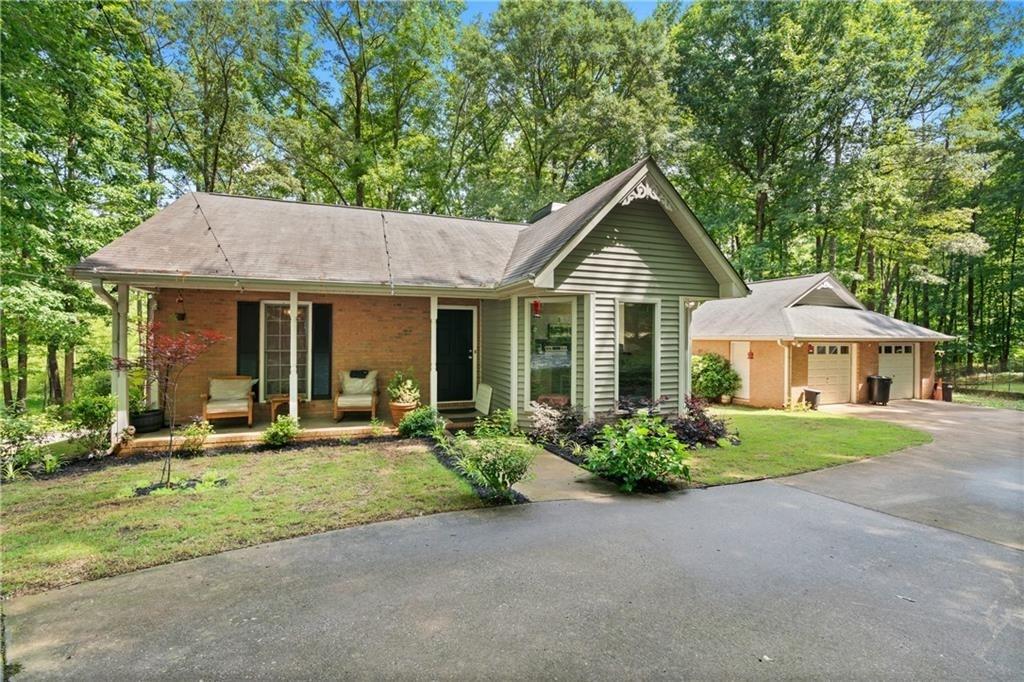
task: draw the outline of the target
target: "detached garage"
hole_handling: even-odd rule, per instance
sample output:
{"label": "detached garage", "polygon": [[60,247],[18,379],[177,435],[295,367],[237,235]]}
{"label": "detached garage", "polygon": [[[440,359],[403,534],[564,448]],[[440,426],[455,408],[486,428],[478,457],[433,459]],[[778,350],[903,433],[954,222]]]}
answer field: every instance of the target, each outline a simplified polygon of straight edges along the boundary
{"label": "detached garage", "polygon": [[867,402],[867,377],[876,374],[893,377],[890,399],[929,398],[933,387],[935,344],[955,338],[866,309],[846,287],[828,273],[750,283],[751,295],[745,298],[710,301],[701,305],[693,314],[691,328],[693,354],[716,353],[728,358],[745,383],[734,398],[737,403],[776,408],[800,400],[805,388],[821,391],[820,403]]}

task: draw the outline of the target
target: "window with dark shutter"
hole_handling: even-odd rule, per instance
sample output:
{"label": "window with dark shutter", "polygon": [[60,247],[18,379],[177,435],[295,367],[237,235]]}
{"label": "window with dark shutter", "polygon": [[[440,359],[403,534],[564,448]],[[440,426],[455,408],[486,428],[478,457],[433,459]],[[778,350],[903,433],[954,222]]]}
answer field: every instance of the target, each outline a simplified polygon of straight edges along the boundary
{"label": "window with dark shutter", "polygon": [[312,319],[312,399],[330,399],[332,391],[331,380],[332,373],[331,360],[332,332],[332,308],[331,304],[314,303]]}
{"label": "window with dark shutter", "polygon": [[258,302],[242,301],[237,304],[236,357],[236,374],[259,378],[260,316],[260,307]]}

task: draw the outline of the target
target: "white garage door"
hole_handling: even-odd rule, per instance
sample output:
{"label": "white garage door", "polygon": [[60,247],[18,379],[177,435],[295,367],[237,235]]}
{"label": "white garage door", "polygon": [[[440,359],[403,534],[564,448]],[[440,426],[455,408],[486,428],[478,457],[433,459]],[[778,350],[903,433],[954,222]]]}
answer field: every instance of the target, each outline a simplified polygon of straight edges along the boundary
{"label": "white garage door", "polygon": [[819,402],[824,404],[849,402],[851,393],[851,350],[849,344],[814,344],[808,357],[808,387],[821,391]]}
{"label": "white garage door", "polygon": [[915,360],[913,344],[881,344],[879,358],[879,375],[892,377],[892,384],[890,390],[890,399],[908,399],[914,397],[914,376]]}

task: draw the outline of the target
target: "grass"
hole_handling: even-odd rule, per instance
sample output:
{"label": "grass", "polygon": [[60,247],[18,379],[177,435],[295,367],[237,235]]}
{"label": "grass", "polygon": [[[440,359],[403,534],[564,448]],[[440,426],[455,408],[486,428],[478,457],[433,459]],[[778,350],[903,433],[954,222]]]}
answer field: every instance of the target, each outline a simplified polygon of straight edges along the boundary
{"label": "grass", "polygon": [[954,391],[953,396],[953,402],[961,404],[1000,409],[1009,409],[1013,410],[1024,411],[1024,400],[983,395],[979,394],[971,394]]}
{"label": "grass", "polygon": [[818,412],[789,412],[773,410],[759,410],[733,406],[716,408],[713,412],[727,418],[731,431],[738,431],[742,445],[696,451],[692,456],[690,464],[693,482],[705,485],[717,485],[782,476],[819,469],[892,452],[906,447],[931,442],[930,434],[880,420],[871,420]]}
{"label": "grass", "polygon": [[160,465],[158,460],[135,461],[38,480],[24,479],[3,486],[2,546],[4,595],[30,593],[220,551],[369,522],[483,506],[467,483],[439,464],[428,448],[419,442],[401,441],[343,446],[319,446],[276,452],[227,454],[174,461],[174,475],[197,477],[210,470],[227,479],[227,486],[207,490],[146,497],[131,497],[133,488],[157,480]]}

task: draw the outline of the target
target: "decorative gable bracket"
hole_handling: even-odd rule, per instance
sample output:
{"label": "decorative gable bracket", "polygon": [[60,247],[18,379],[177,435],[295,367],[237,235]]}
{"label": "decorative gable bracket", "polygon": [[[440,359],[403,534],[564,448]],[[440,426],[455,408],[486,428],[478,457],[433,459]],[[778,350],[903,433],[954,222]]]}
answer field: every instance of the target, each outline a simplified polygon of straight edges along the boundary
{"label": "decorative gable bracket", "polygon": [[644,179],[639,182],[620,202],[621,207],[630,205],[633,201],[643,199],[651,199],[660,203],[666,211],[672,212],[674,209],[670,202],[663,202],[654,188]]}

